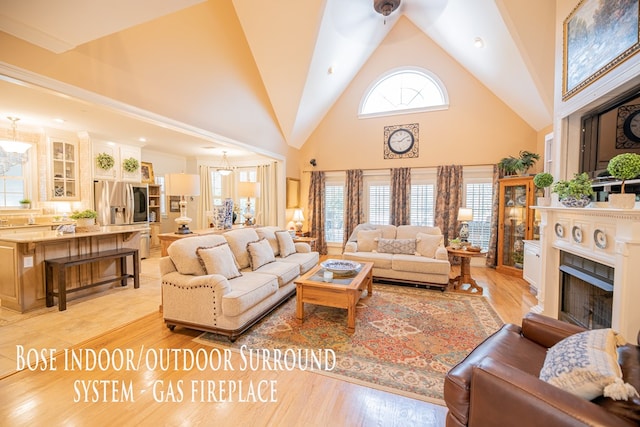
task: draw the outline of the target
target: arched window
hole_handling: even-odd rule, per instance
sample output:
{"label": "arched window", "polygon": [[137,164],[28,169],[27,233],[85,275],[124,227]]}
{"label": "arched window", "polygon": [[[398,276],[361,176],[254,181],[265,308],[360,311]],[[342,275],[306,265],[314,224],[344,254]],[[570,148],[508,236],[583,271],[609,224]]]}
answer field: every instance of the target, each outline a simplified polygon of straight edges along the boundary
{"label": "arched window", "polygon": [[360,104],[359,117],[364,117],[399,114],[426,111],[447,109],[449,104],[448,95],[444,86],[436,75],[424,69],[413,67],[404,67],[404,68],[392,70],[381,77],[370,86]]}

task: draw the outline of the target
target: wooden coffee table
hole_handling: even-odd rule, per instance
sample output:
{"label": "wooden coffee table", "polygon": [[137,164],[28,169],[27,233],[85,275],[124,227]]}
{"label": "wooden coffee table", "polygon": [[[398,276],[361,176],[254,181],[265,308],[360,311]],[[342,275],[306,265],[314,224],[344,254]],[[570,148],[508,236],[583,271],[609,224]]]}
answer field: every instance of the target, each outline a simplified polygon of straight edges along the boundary
{"label": "wooden coffee table", "polygon": [[304,303],[348,309],[347,324],[347,331],[352,334],[355,330],[355,319],[356,305],[366,286],[368,296],[372,296],[372,272],[373,262],[361,262],[362,266],[359,272],[351,277],[337,276],[330,282],[323,282],[323,276],[324,270],[321,265],[315,267],[295,281],[297,304],[296,317],[302,323],[304,316]]}

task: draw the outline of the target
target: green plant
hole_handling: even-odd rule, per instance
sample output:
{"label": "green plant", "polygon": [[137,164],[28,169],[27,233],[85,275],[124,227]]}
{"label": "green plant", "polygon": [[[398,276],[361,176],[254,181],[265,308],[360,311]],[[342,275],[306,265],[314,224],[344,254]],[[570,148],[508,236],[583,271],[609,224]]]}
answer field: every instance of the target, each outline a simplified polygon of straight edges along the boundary
{"label": "green plant", "polygon": [[621,193],[625,193],[625,181],[637,177],[640,173],[640,155],[633,153],[623,153],[612,158],[608,163],[607,170],[611,176],[622,181],[621,186]]}
{"label": "green plant", "polygon": [[519,157],[509,156],[500,160],[498,166],[504,175],[510,175],[522,173],[526,173],[527,170],[533,166],[540,157],[538,154],[524,150],[519,152]]}
{"label": "green plant", "polygon": [[114,157],[107,153],[99,153],[96,157],[96,161],[97,165],[100,169],[107,170],[111,169],[114,166],[115,162]]}
{"label": "green plant", "polygon": [[95,210],[87,209],[83,211],[74,211],[70,216],[71,219],[75,219],[75,220],[83,218],[89,219],[93,218],[97,218],[97,213]]}
{"label": "green plant", "polygon": [[512,258],[515,264],[522,264],[524,260],[524,256],[523,252],[516,251],[518,252],[512,252]]}
{"label": "green plant", "polygon": [[123,161],[123,169],[127,172],[132,173],[138,170],[139,166],[140,166],[138,160],[133,157],[131,157],[124,160]]}
{"label": "green plant", "polygon": [[541,189],[547,188],[553,184],[553,177],[550,173],[544,172],[535,175],[533,181],[536,186],[537,187]]}
{"label": "green plant", "polygon": [[21,204],[30,204],[31,202],[31,200],[27,198],[23,199],[18,202]]}
{"label": "green plant", "polygon": [[591,180],[586,172],[579,174],[575,174],[573,179],[567,181],[563,180],[557,181],[552,188],[552,192],[557,193],[559,198],[562,199],[569,197],[573,197],[580,198],[584,196],[591,197],[594,193]]}

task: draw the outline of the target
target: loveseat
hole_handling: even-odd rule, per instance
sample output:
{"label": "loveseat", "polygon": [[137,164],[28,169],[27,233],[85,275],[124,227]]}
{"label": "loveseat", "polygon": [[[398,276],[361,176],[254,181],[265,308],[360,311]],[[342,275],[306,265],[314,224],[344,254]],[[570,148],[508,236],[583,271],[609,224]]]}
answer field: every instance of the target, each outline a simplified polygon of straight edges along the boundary
{"label": "loveseat", "polygon": [[[522,327],[512,324],[505,325],[473,350],[463,361],[450,370],[446,376],[444,386],[444,399],[449,410],[446,421],[447,427],[462,426],[516,426],[521,427],[552,426],[628,426],[640,424],[640,398],[636,396],[617,400],[599,395],[598,391],[587,397],[577,395],[574,387],[583,394],[587,390],[592,391],[588,382],[598,377],[586,368],[586,358],[580,356],[579,351],[555,347],[555,351],[569,356],[546,360],[553,347],[568,337],[578,338],[578,334],[586,330],[581,327],[534,313],[529,313],[523,318]],[[622,374],[622,381],[640,390],[640,347],[632,344],[617,346],[613,343],[610,360]],[[570,375],[571,369],[564,365],[568,360],[579,365],[576,376],[558,383],[540,379],[541,373],[549,374]],[[595,346],[581,343],[577,348],[588,349],[585,353],[594,352]],[[597,363],[604,365],[600,353]],[[640,333],[636,340],[640,346]]]}
{"label": "loveseat", "polygon": [[235,229],[224,233],[190,237],[177,240],[168,247],[168,256],[160,259],[163,314],[166,325],[172,330],[178,325],[199,330],[220,333],[234,340],[243,332],[295,293],[294,279],[318,264],[319,254],[311,251],[308,243],[294,243],[290,234],[275,227]]}
{"label": "loveseat", "polygon": [[450,264],[440,229],[436,227],[403,225],[399,226],[387,225],[376,225],[367,223],[357,225],[346,244],[342,255],[342,259],[363,262],[374,262],[372,271],[374,279],[424,285],[430,287],[438,287],[444,290],[449,282]]}

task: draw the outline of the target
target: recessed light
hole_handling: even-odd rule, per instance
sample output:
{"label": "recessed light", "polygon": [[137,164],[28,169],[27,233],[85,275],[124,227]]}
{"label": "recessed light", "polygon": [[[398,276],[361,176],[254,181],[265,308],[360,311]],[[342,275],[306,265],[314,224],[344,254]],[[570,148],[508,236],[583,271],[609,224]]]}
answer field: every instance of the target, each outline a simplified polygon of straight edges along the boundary
{"label": "recessed light", "polygon": [[473,43],[476,48],[482,48],[484,47],[484,43],[483,39],[479,37],[475,37]]}
{"label": "recessed light", "polygon": [[145,142],[147,141],[146,138],[142,137],[140,137],[139,140],[141,142]]}
{"label": "recessed light", "polygon": [[66,122],[65,121],[65,120],[61,118],[54,118],[53,121],[54,121],[61,124]]}

